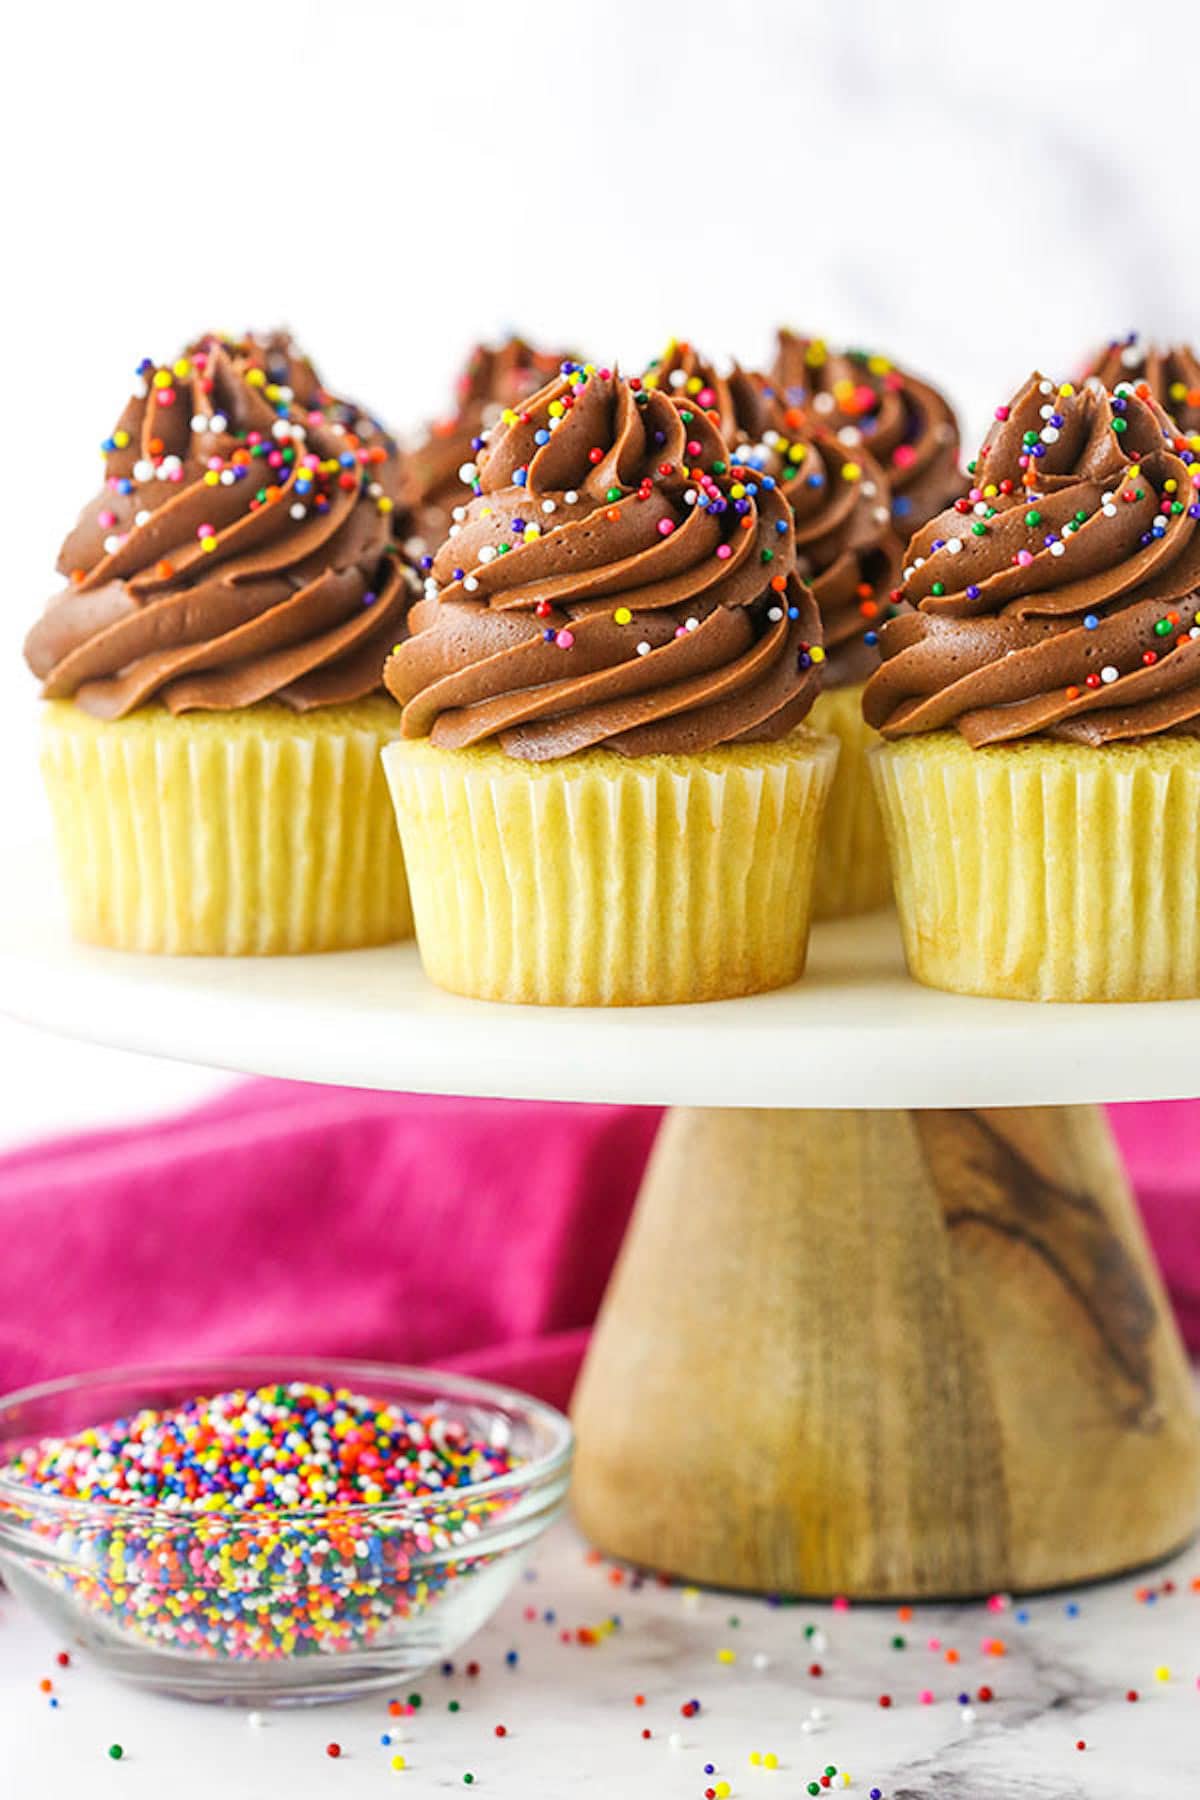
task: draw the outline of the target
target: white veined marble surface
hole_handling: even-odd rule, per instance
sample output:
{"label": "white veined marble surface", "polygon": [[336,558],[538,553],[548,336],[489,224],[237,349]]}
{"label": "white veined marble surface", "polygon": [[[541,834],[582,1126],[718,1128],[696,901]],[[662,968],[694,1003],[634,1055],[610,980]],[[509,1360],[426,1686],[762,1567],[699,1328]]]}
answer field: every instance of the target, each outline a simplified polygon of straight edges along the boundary
{"label": "white veined marble surface", "polygon": [[[352,1800],[384,1792],[420,1797],[469,1791],[481,1800],[702,1800],[705,1789],[727,1780],[733,1800],[796,1800],[833,1765],[830,1791],[866,1800],[874,1786],[889,1800],[1195,1800],[1200,1784],[1200,1551],[1195,1549],[1150,1573],[990,1611],[987,1605],[920,1607],[905,1621],[890,1607],[771,1606],[764,1601],[613,1579],[610,1565],[591,1561],[571,1525],[559,1525],[496,1617],[457,1658],[453,1677],[434,1672],[420,1683],[423,1707],[397,1726],[381,1697],[302,1712],[274,1712],[258,1727],[244,1713],[135,1694],[94,1671],[82,1655],[64,1672],[53,1663],[59,1645],[7,1595],[0,1592],[0,1792],[6,1800],[268,1800]],[[579,1629],[602,1633],[615,1614],[621,1623],[591,1647],[577,1642]],[[61,1705],[53,1711],[37,1684],[51,1676]],[[777,1769],[750,1763],[754,1753],[777,1757]],[[113,1741],[126,1750],[119,1764],[106,1755]],[[695,1698],[701,1711],[685,1719],[679,1709]],[[988,1654],[983,1645],[998,1638],[1006,1654]],[[330,1740],[343,1747],[336,1762],[324,1753]],[[994,1689],[990,1704],[975,1697],[982,1684]],[[397,1752],[407,1759],[403,1773],[389,1767]]]}

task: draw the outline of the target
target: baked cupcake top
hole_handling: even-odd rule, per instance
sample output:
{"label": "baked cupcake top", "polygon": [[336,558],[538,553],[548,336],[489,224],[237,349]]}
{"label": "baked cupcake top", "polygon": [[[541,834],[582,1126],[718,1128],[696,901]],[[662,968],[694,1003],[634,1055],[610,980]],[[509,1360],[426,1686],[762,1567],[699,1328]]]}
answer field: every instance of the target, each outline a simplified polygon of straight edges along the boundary
{"label": "baked cupcake top", "polygon": [[797,575],[792,513],[773,476],[737,465],[706,411],[603,369],[567,364],[560,375],[503,421],[468,474],[473,494],[434,563],[426,597],[410,613],[410,635],[386,663],[385,684],[403,706],[402,732],[455,748],[495,738],[515,757],[545,761],[598,745],[629,754],[699,751],[723,742],[782,737],[804,717],[816,696],[822,649],[816,601]]}
{"label": "baked cupcake top", "polygon": [[[1144,340],[1135,332],[1113,340],[1090,359],[1083,376],[1109,392],[1124,384],[1145,385],[1151,395],[1186,434],[1200,434],[1200,360],[1189,345],[1163,346]],[[1200,451],[1200,442],[1190,447]]]}
{"label": "baked cupcake top", "polygon": [[464,498],[459,469],[481,451],[484,437],[507,408],[518,406],[558,372],[565,354],[541,350],[514,335],[498,345],[478,344],[471,352],[455,383],[454,410],[447,418],[432,423],[410,452],[415,481],[418,534],[428,548],[442,543],[450,527],[452,511]]}
{"label": "baked cupcake top", "polygon": [[70,584],[53,598],[26,640],[25,657],[49,698],[71,698],[89,713],[113,719],[153,700],[172,710],[238,708],[271,698],[301,710],[359,699],[379,689],[383,657],[401,630],[413,579],[392,547],[397,477],[390,440],[358,409],[330,398],[289,346],[289,381],[280,381],[283,351],[268,340],[207,338],[170,364],[140,363],[134,392],[104,445],[105,481],[63,544],[57,566]]}
{"label": "baked cupcake top", "polygon": [[794,515],[798,574],[811,585],[821,614],[826,655],[825,684],[834,686],[863,681],[878,664],[878,627],[898,609],[892,594],[899,577],[902,545],[891,524],[889,485],[873,458],[861,448],[850,449],[800,407],[789,407],[767,378],[733,363],[724,374],[697,353],[690,343],[676,338],[646,371],[643,383],[707,410],[740,465],[771,474],[781,485]]}
{"label": "baked cupcake top", "polygon": [[1200,715],[1200,528],[1200,461],[1146,388],[1115,391],[1052,383],[1035,372],[1010,405],[1000,407],[972,472],[971,492],[914,536],[907,552],[903,591],[916,610],[892,620],[881,634],[884,663],[867,685],[863,713],[887,738],[955,726],[973,747],[1041,735],[1098,745],[1193,726]]}
{"label": "baked cupcake top", "polygon": [[961,494],[964,484],[958,465],[960,441],[958,423],[948,402],[934,386],[875,352],[830,349],[823,340],[780,330],[772,376],[785,404],[811,413],[817,422],[834,432],[842,446],[869,450],[890,484],[893,524],[904,539]]}

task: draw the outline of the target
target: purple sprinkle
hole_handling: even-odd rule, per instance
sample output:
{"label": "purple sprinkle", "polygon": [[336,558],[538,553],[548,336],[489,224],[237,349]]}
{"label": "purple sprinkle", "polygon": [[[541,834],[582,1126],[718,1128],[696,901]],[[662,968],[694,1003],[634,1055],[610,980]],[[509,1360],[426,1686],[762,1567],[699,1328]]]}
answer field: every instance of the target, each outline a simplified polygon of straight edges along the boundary
{"label": "purple sprinkle", "polygon": [[980,591],[979,587],[975,584],[969,584],[965,590],[967,598],[973,600],[979,597]]}
{"label": "purple sprinkle", "polygon": [[364,594],[362,603],[364,607],[368,607],[374,603],[378,597],[376,591],[368,591]]}
{"label": "purple sprinkle", "polygon": [[464,579],[465,575],[465,570],[460,567],[456,567],[452,572],[452,580],[456,582]]}

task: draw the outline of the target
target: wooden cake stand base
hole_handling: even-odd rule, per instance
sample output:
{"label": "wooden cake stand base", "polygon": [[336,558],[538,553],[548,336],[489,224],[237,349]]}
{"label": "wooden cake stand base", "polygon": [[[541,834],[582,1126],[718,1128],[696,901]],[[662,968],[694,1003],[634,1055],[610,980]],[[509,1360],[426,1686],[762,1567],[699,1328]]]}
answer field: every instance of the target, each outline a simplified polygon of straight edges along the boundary
{"label": "wooden cake stand base", "polygon": [[1102,1577],[1163,1557],[1189,1539],[1200,1517],[1200,1435],[1186,1358],[1100,1109],[1078,1106],[994,1111],[672,1111],[663,1127],[577,1394],[576,1508],[584,1531],[608,1553],[697,1582],[759,1591],[882,1599],[1030,1590]]}

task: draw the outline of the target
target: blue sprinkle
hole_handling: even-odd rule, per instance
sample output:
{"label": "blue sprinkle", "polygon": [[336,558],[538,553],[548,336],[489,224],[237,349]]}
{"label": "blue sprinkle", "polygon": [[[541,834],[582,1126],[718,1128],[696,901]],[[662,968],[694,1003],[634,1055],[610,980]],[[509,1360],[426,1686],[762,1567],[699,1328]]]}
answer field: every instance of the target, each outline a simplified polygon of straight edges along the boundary
{"label": "blue sprinkle", "polygon": [[775,526],[776,532],[781,535],[786,533],[788,529],[788,524],[786,520],[781,519],[776,521]]}
{"label": "blue sprinkle", "polygon": [[1068,1617],[1078,1617],[1080,1610],[1078,1603],[1072,1601],[1067,1603],[1064,1610]]}
{"label": "blue sprinkle", "polygon": [[897,496],[893,499],[892,506],[893,517],[904,518],[912,511],[912,501],[907,496]]}
{"label": "blue sprinkle", "polygon": [[1016,1622],[1023,1625],[1029,1623],[1030,1615],[1027,1609],[1021,1608],[1014,1615]]}
{"label": "blue sprinkle", "polygon": [[548,430],[541,428],[534,433],[534,442],[539,445],[543,445],[549,442],[550,434]]}
{"label": "blue sprinkle", "polygon": [[381,1746],[386,1747],[390,1746],[392,1742],[391,1734],[387,1732],[381,1733],[380,1742]]}
{"label": "blue sprinkle", "polygon": [[794,621],[798,619],[800,615],[798,609],[794,607],[789,607],[787,615],[790,620]]}
{"label": "blue sprinkle", "polygon": [[527,470],[520,469],[513,472],[512,480],[515,486],[524,487],[527,482]]}
{"label": "blue sprinkle", "polygon": [[506,1662],[510,1667],[515,1666],[519,1660],[519,1653],[515,1650],[509,1650],[506,1654]]}
{"label": "blue sprinkle", "polygon": [[555,641],[556,633],[553,629],[548,628],[543,631],[543,641],[549,643]]}
{"label": "blue sprinkle", "polygon": [[864,643],[873,648],[879,642],[879,635],[875,630],[871,630],[864,633]]}
{"label": "blue sprinkle", "polygon": [[972,600],[979,597],[980,590],[977,584],[969,584],[965,590],[967,598]]}

